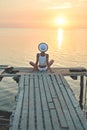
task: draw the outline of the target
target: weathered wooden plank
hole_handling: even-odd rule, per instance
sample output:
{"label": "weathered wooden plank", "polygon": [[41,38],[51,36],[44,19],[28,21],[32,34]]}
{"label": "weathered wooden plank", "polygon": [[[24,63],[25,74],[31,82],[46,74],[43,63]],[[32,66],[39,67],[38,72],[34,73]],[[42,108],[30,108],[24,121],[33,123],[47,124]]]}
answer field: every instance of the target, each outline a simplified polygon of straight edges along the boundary
{"label": "weathered wooden plank", "polygon": [[43,73],[32,73],[30,74],[25,76],[25,80],[24,77],[24,75],[20,77],[17,105],[16,108],[14,115],[13,121],[13,125],[11,130],[20,130],[18,129],[25,130],[86,130],[87,128],[87,122],[81,111],[77,102],[72,92],[65,79],[61,76],[53,74]]}
{"label": "weathered wooden plank", "polygon": [[19,92],[24,90],[24,75],[22,75],[19,80],[18,87],[19,91],[18,89],[18,94],[21,93]]}
{"label": "weathered wooden plank", "polygon": [[25,76],[24,89],[24,94],[23,107],[22,111],[21,120],[20,126],[21,130],[27,130],[28,124],[27,125],[28,115],[28,93],[29,89],[28,91],[29,85],[29,76]]}
{"label": "weathered wooden plank", "polygon": [[[62,108],[67,122],[68,126],[70,130],[75,130],[76,129],[74,125],[73,121],[70,115],[67,104],[67,100],[64,94],[65,93],[64,90],[65,92],[64,87],[63,85],[59,79],[59,76],[56,76],[58,77],[54,77],[58,79],[58,85],[59,89],[60,93],[59,91],[60,95],[59,93],[59,100],[60,98]],[[69,105],[69,104],[68,103],[68,105]]]}
{"label": "weathered wooden plank", "polygon": [[[84,72],[77,72],[79,71],[72,72],[68,71],[71,69],[75,69],[79,70],[77,69],[82,70],[87,70],[83,67],[59,67],[61,68],[58,67],[56,68],[52,68],[53,72],[55,72],[57,74],[69,75],[73,75],[77,74],[78,75],[82,75],[87,74],[87,72],[83,71]],[[31,72],[32,68],[30,67],[31,68],[27,67],[14,67],[14,70],[18,70],[20,74],[20,72],[29,73],[33,73]],[[38,73],[37,71],[36,73]]]}
{"label": "weathered wooden plank", "polygon": [[[71,130],[75,130],[75,127],[71,117],[66,103],[67,101],[66,102],[66,97],[64,95],[62,91],[63,89],[64,92],[65,90],[63,88],[64,87],[60,80],[59,81],[59,76],[55,77],[56,76],[55,74],[54,78],[58,78],[58,82],[56,81],[54,82],[57,82],[58,86],[58,88],[56,88],[56,92],[57,90],[58,92],[57,91],[58,97],[59,98],[62,109],[67,122],[68,126],[70,129]],[[62,90],[60,89],[62,88]],[[60,90],[58,90],[58,89],[59,89]]]}
{"label": "weathered wooden plank", "polygon": [[39,88],[35,88],[36,98],[36,122],[37,130],[43,130],[44,128],[43,117],[41,105],[40,97]]}
{"label": "weathered wooden plank", "polygon": [[55,107],[53,101],[48,103],[49,109],[55,109]]}
{"label": "weathered wooden plank", "polygon": [[87,119],[84,114],[85,113],[81,112],[81,108],[79,107],[77,107],[76,110],[78,114],[79,118],[80,121],[82,126],[83,126],[84,130],[86,130],[87,128]]}
{"label": "weathered wooden plank", "polygon": [[48,104],[50,102],[52,102],[52,100],[49,87],[48,84],[47,78],[49,75],[48,74],[44,74],[43,76],[42,74],[42,77],[44,85],[46,95],[47,99]]}
{"label": "weathered wooden plank", "polygon": [[[15,112],[12,126],[12,130],[19,130],[19,126],[21,114],[21,110],[23,98],[23,92],[24,94],[23,90],[23,88],[20,93],[19,92],[18,101]],[[24,76],[21,76],[19,84],[19,85],[22,89],[24,84]]]}
{"label": "weathered wooden plank", "polygon": [[[61,83],[61,90],[65,98],[66,104],[68,108],[68,110],[70,113],[70,115],[74,123],[76,129],[83,130],[83,128],[80,121],[79,120],[78,116],[75,110],[75,109],[72,104],[73,100],[72,102],[71,100],[73,96],[72,94],[69,98],[68,92],[67,94],[67,91],[69,88],[66,89],[67,86],[64,84],[62,86],[62,82],[60,81]],[[60,77],[56,76],[57,81],[61,80],[58,78]],[[63,77],[61,77],[61,79],[62,81]]]}
{"label": "weathered wooden plank", "polygon": [[[83,113],[80,108],[76,99],[71,90],[72,89],[67,89],[67,94],[69,95],[69,99],[70,98],[75,110],[77,114],[78,120],[79,118],[80,123],[83,128],[82,130],[86,130],[87,128],[87,121],[84,115],[83,114]],[[67,82],[63,77],[62,79],[63,84],[64,83],[66,87],[70,88],[69,84]],[[76,124],[77,126],[79,125],[77,124]],[[75,120],[74,119],[74,121],[75,121]]]}
{"label": "weathered wooden plank", "polygon": [[35,85],[34,86],[35,88],[39,88],[38,79],[39,78],[38,75],[34,74],[34,83]]}
{"label": "weathered wooden plank", "polygon": [[68,95],[69,95],[70,99],[71,100],[74,107],[75,108],[79,106],[79,103],[76,99],[75,95],[70,86],[64,77],[60,75],[60,79],[62,80],[59,80],[60,84],[62,84],[60,83],[64,84],[65,88],[64,86],[64,91],[65,89]]}
{"label": "weathered wooden plank", "polygon": [[52,82],[51,77],[50,73],[48,77],[47,75],[47,80],[48,84],[51,94],[52,98],[55,97],[57,97],[56,93],[53,86],[53,80]]}
{"label": "weathered wooden plank", "polygon": [[53,128],[53,130],[61,130],[60,125],[58,119],[57,114],[55,109],[51,109],[50,111],[51,113],[51,117]]}
{"label": "weathered wooden plank", "polygon": [[57,98],[54,98],[53,100],[57,111],[60,123],[61,127],[66,128],[68,127],[65,117],[63,109],[64,106],[65,108],[65,104],[61,104],[63,100],[62,97],[59,87],[55,79],[54,75],[51,75],[51,76],[53,83],[54,88],[57,94]]}
{"label": "weathered wooden plank", "polygon": [[29,79],[30,75],[25,75],[25,80],[24,84],[25,88],[27,85],[29,88],[29,81],[30,77]]}
{"label": "weathered wooden plank", "polygon": [[53,130],[51,121],[49,113],[49,111],[44,111],[44,118],[45,126],[45,130]]}
{"label": "weathered wooden plank", "polygon": [[34,76],[34,79],[35,91],[36,105],[35,109],[36,111],[36,124],[37,130],[44,130],[43,116],[42,108],[41,104],[40,91],[38,81],[38,76]]}
{"label": "weathered wooden plank", "polygon": [[0,72],[0,76],[4,71],[4,69],[1,69]]}
{"label": "weathered wooden plank", "polygon": [[39,75],[39,81],[40,89],[41,99],[43,110],[44,111],[46,111],[47,110],[48,112],[48,108],[46,98],[44,87],[42,79],[42,76]]}
{"label": "weathered wooden plank", "polygon": [[8,65],[0,65],[0,69],[4,69],[8,67]]}
{"label": "weathered wooden plank", "polygon": [[44,85],[44,80],[43,82],[42,76],[39,76],[39,82],[40,88],[41,98],[42,108],[43,112],[44,124],[44,129],[47,130],[52,130],[52,126],[50,116],[49,110],[46,97]]}
{"label": "weathered wooden plank", "polygon": [[60,126],[64,128],[68,127],[67,124],[66,120],[65,119],[64,114],[62,110],[61,106],[57,98],[55,98],[53,99],[56,109],[59,120]]}
{"label": "weathered wooden plank", "polygon": [[[45,91],[48,105],[49,109],[54,109],[54,104],[53,103],[52,96],[55,97],[54,91],[52,86],[53,85],[48,83],[52,83],[49,81],[52,79],[48,78],[49,76],[49,74],[46,74],[42,76],[42,77],[44,84]],[[52,90],[52,95],[51,92],[50,87]]]}
{"label": "weathered wooden plank", "polygon": [[29,125],[28,130],[35,130],[35,104],[34,99],[35,101],[34,92],[34,81],[33,83],[34,79],[33,81],[33,75],[31,73],[30,78],[30,84],[29,82],[30,88],[30,89],[29,93],[30,91],[29,96],[29,124],[28,122]]}

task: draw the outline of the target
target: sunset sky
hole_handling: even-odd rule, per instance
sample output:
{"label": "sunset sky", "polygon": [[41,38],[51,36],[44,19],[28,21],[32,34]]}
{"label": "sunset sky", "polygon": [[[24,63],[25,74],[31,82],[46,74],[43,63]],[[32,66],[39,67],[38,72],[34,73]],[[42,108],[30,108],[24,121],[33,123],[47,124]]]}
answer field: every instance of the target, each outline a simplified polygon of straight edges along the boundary
{"label": "sunset sky", "polygon": [[40,28],[38,27],[42,28],[46,27],[47,28],[55,28],[60,27],[59,23],[55,22],[56,20],[57,19],[61,17],[65,19],[65,22],[61,26],[68,27],[87,27],[87,0],[0,0],[0,27],[23,27]]}

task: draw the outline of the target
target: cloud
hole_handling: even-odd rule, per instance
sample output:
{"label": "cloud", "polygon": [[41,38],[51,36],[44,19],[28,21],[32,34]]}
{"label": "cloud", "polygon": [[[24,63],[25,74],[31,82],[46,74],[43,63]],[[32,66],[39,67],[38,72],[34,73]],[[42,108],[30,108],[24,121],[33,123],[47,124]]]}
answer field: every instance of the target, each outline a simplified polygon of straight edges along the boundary
{"label": "cloud", "polygon": [[[63,9],[72,8],[73,6],[71,3],[67,2],[65,3],[52,6],[49,6],[48,9],[53,9],[54,10],[59,9]],[[74,7],[76,6],[75,4]]]}
{"label": "cloud", "polygon": [[63,0],[59,1],[55,0],[54,4],[53,1],[49,6],[48,8],[53,10],[56,9],[54,10],[58,9],[62,9],[73,8],[83,7],[87,7],[87,0],[66,0],[66,3],[65,0]]}
{"label": "cloud", "polygon": [[82,7],[87,7],[87,0],[78,0],[79,2],[79,6]]}

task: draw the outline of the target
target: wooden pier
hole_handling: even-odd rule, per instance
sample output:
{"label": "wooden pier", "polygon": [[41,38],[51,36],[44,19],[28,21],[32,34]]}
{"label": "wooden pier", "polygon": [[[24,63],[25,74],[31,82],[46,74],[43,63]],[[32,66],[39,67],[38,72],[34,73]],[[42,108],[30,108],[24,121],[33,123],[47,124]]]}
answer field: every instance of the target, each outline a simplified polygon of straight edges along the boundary
{"label": "wooden pier", "polygon": [[[83,112],[80,107],[79,103],[76,99],[69,85],[65,79],[64,76],[67,75],[74,77],[72,76],[82,76],[86,75],[86,72],[85,71],[81,72],[81,71],[76,73],[74,72],[70,72],[69,69],[63,69],[65,68],[57,69],[53,69],[54,73],[40,72],[32,73],[28,72],[31,70],[21,69],[16,68],[13,70],[19,70],[21,71],[15,75],[20,75],[18,86],[19,86],[18,90],[18,94],[16,98],[15,105],[15,107],[12,113],[10,120],[10,126],[9,130],[87,130],[87,120],[83,113]],[[9,74],[4,73],[1,75],[5,76],[9,76]]]}

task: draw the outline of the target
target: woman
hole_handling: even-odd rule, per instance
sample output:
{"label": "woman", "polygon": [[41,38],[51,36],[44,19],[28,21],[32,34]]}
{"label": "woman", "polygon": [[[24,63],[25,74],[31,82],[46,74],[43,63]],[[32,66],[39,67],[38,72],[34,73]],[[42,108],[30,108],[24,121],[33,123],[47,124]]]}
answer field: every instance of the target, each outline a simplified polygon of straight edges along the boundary
{"label": "woman", "polygon": [[47,44],[42,42],[42,44],[41,42],[38,46],[38,50],[39,48],[40,53],[37,53],[36,59],[36,63],[32,63],[34,62],[30,61],[30,65],[31,65],[34,67],[33,71],[37,71],[37,70],[41,71],[45,71],[50,70],[51,73],[52,71],[50,67],[54,62],[54,60],[49,61],[49,54],[44,53],[48,50],[48,45]]}

